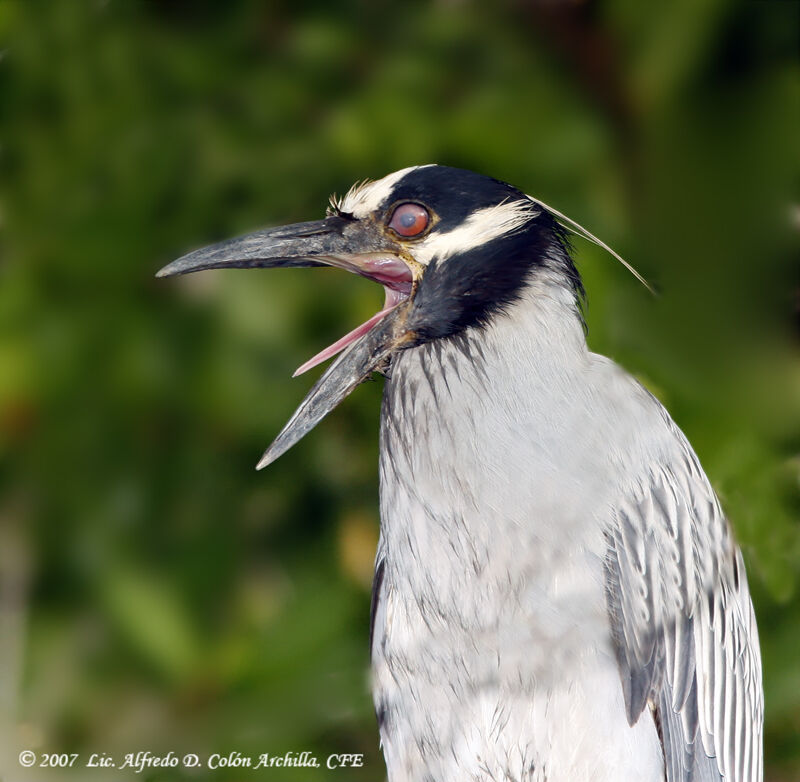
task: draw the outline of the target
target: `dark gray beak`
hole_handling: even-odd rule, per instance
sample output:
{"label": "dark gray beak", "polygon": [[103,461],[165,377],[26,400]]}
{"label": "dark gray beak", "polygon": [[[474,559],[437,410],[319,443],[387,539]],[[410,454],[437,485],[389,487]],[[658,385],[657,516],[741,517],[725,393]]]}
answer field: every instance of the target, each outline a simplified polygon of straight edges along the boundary
{"label": "dark gray beak", "polygon": [[398,253],[399,247],[376,225],[335,215],[322,220],[264,230],[192,252],[167,265],[157,273],[158,277],[181,275],[207,269],[336,266],[380,282],[386,289],[388,306],[375,324],[365,332],[353,333],[345,339],[346,348],[315,384],[293,416],[257,464],[258,469],[267,466],[295,444],[356,387],[375,371],[384,367],[391,355],[409,340],[405,325],[408,315],[413,284],[412,268]]}
{"label": "dark gray beak", "polygon": [[314,260],[315,256],[347,252],[344,240],[345,221],[341,218],[330,217],[326,219],[263,230],[248,235],[225,241],[195,251],[183,256],[164,267],[157,273],[157,277],[175,276],[203,270],[224,268],[293,267],[324,266],[322,261]]}

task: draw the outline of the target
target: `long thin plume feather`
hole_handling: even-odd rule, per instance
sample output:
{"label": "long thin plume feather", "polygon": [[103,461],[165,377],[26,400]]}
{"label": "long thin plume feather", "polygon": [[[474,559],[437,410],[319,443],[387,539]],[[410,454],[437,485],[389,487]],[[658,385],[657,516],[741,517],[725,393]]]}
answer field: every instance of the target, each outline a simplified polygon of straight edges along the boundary
{"label": "long thin plume feather", "polygon": [[656,295],[656,291],[635,268],[608,245],[578,223],[562,213],[536,198],[528,196],[533,201],[552,214],[562,225],[566,229],[602,248],[622,264],[651,294]]}

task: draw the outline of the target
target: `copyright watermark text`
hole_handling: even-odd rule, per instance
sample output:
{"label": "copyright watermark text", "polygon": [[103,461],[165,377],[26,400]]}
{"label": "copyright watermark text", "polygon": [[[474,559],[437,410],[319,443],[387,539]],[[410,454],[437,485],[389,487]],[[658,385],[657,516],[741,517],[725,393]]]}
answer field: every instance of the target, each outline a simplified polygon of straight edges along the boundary
{"label": "copyright watermark text", "polygon": [[83,755],[79,753],[52,753],[23,750],[18,757],[19,765],[26,768],[70,768],[77,767],[127,770],[139,774],[149,769],[178,767],[215,769],[230,768],[260,770],[275,768],[326,768],[331,770],[363,767],[363,753],[335,753],[322,758],[309,751],[296,752],[290,751],[278,756],[265,752],[258,755],[248,755],[240,752],[200,754],[188,753],[181,755],[171,751],[163,755],[158,755],[148,751],[131,752],[117,757],[104,752],[96,752]]}

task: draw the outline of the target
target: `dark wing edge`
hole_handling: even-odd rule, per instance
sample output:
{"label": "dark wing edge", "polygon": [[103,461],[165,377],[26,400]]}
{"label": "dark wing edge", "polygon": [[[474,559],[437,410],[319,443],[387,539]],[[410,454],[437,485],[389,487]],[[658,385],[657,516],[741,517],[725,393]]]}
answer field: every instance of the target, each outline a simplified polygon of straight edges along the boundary
{"label": "dark wing edge", "polygon": [[[384,583],[385,559],[380,547],[377,554],[372,587],[370,610],[369,639],[369,645],[370,661],[374,658],[375,643],[381,644],[385,630],[385,599],[383,587]],[[375,703],[375,709],[376,719],[379,729],[383,730],[387,717],[387,710],[385,702],[378,698]],[[376,630],[378,634],[376,639]]]}
{"label": "dark wing edge", "polygon": [[376,621],[379,608],[382,604],[382,592],[385,563],[384,557],[379,556],[376,563],[373,579],[370,608],[369,627],[369,641],[370,657],[372,657],[376,625]]}
{"label": "dark wing edge", "polygon": [[676,465],[658,467],[638,494],[617,507],[615,522],[606,532],[605,584],[612,635],[620,671],[628,721],[632,726],[649,704],[664,750],[667,782],[761,782],[763,775],[762,725],[763,721],[763,696],[758,635],[742,559],[718,501],[692,450],[677,430],[683,457]]}

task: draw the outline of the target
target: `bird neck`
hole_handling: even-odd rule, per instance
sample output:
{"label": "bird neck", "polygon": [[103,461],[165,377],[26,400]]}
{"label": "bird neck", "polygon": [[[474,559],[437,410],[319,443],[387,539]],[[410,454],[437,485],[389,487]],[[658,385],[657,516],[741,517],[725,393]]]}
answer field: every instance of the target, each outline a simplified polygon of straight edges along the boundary
{"label": "bird neck", "polygon": [[[496,417],[527,406],[534,415],[545,400],[557,394],[567,379],[586,364],[587,350],[584,326],[575,289],[556,271],[542,268],[527,283],[518,299],[503,311],[497,312],[486,326],[470,328],[451,338],[435,340],[399,354],[395,359],[384,397],[383,419],[386,425],[413,438],[416,432],[435,430],[456,418],[462,438],[471,436],[472,413],[486,412]],[[569,395],[561,401],[568,404]],[[417,441],[416,448],[425,443]]]}
{"label": "bird neck", "polygon": [[[553,486],[547,482],[554,468],[545,444],[560,441],[572,426],[570,403],[584,385],[589,356],[574,293],[555,275],[538,274],[527,286],[523,294],[505,313],[496,315],[484,329],[471,329],[452,339],[435,341],[405,352],[397,358],[385,390],[381,426],[381,544],[378,556],[387,559],[387,579],[410,595],[427,590],[425,564],[432,556],[449,591],[439,585],[427,597],[449,611],[467,616],[477,610],[469,593],[494,588],[492,578],[504,579],[520,567],[519,552],[530,548],[530,535],[536,535],[542,551],[563,548],[565,538],[556,525],[532,525],[532,518],[548,519]],[[494,621],[489,614],[480,621]]]}
{"label": "bird neck", "polygon": [[480,503],[480,484],[486,463],[500,470],[511,467],[506,462],[525,442],[561,425],[570,413],[570,405],[586,382],[582,376],[589,362],[583,324],[573,289],[553,270],[541,270],[526,286],[518,300],[484,327],[468,329],[455,337],[433,341],[397,355],[385,389],[381,425],[382,483],[404,484],[412,493],[422,480],[430,483],[431,496],[463,492],[458,476],[473,470],[467,492],[473,492]]}

